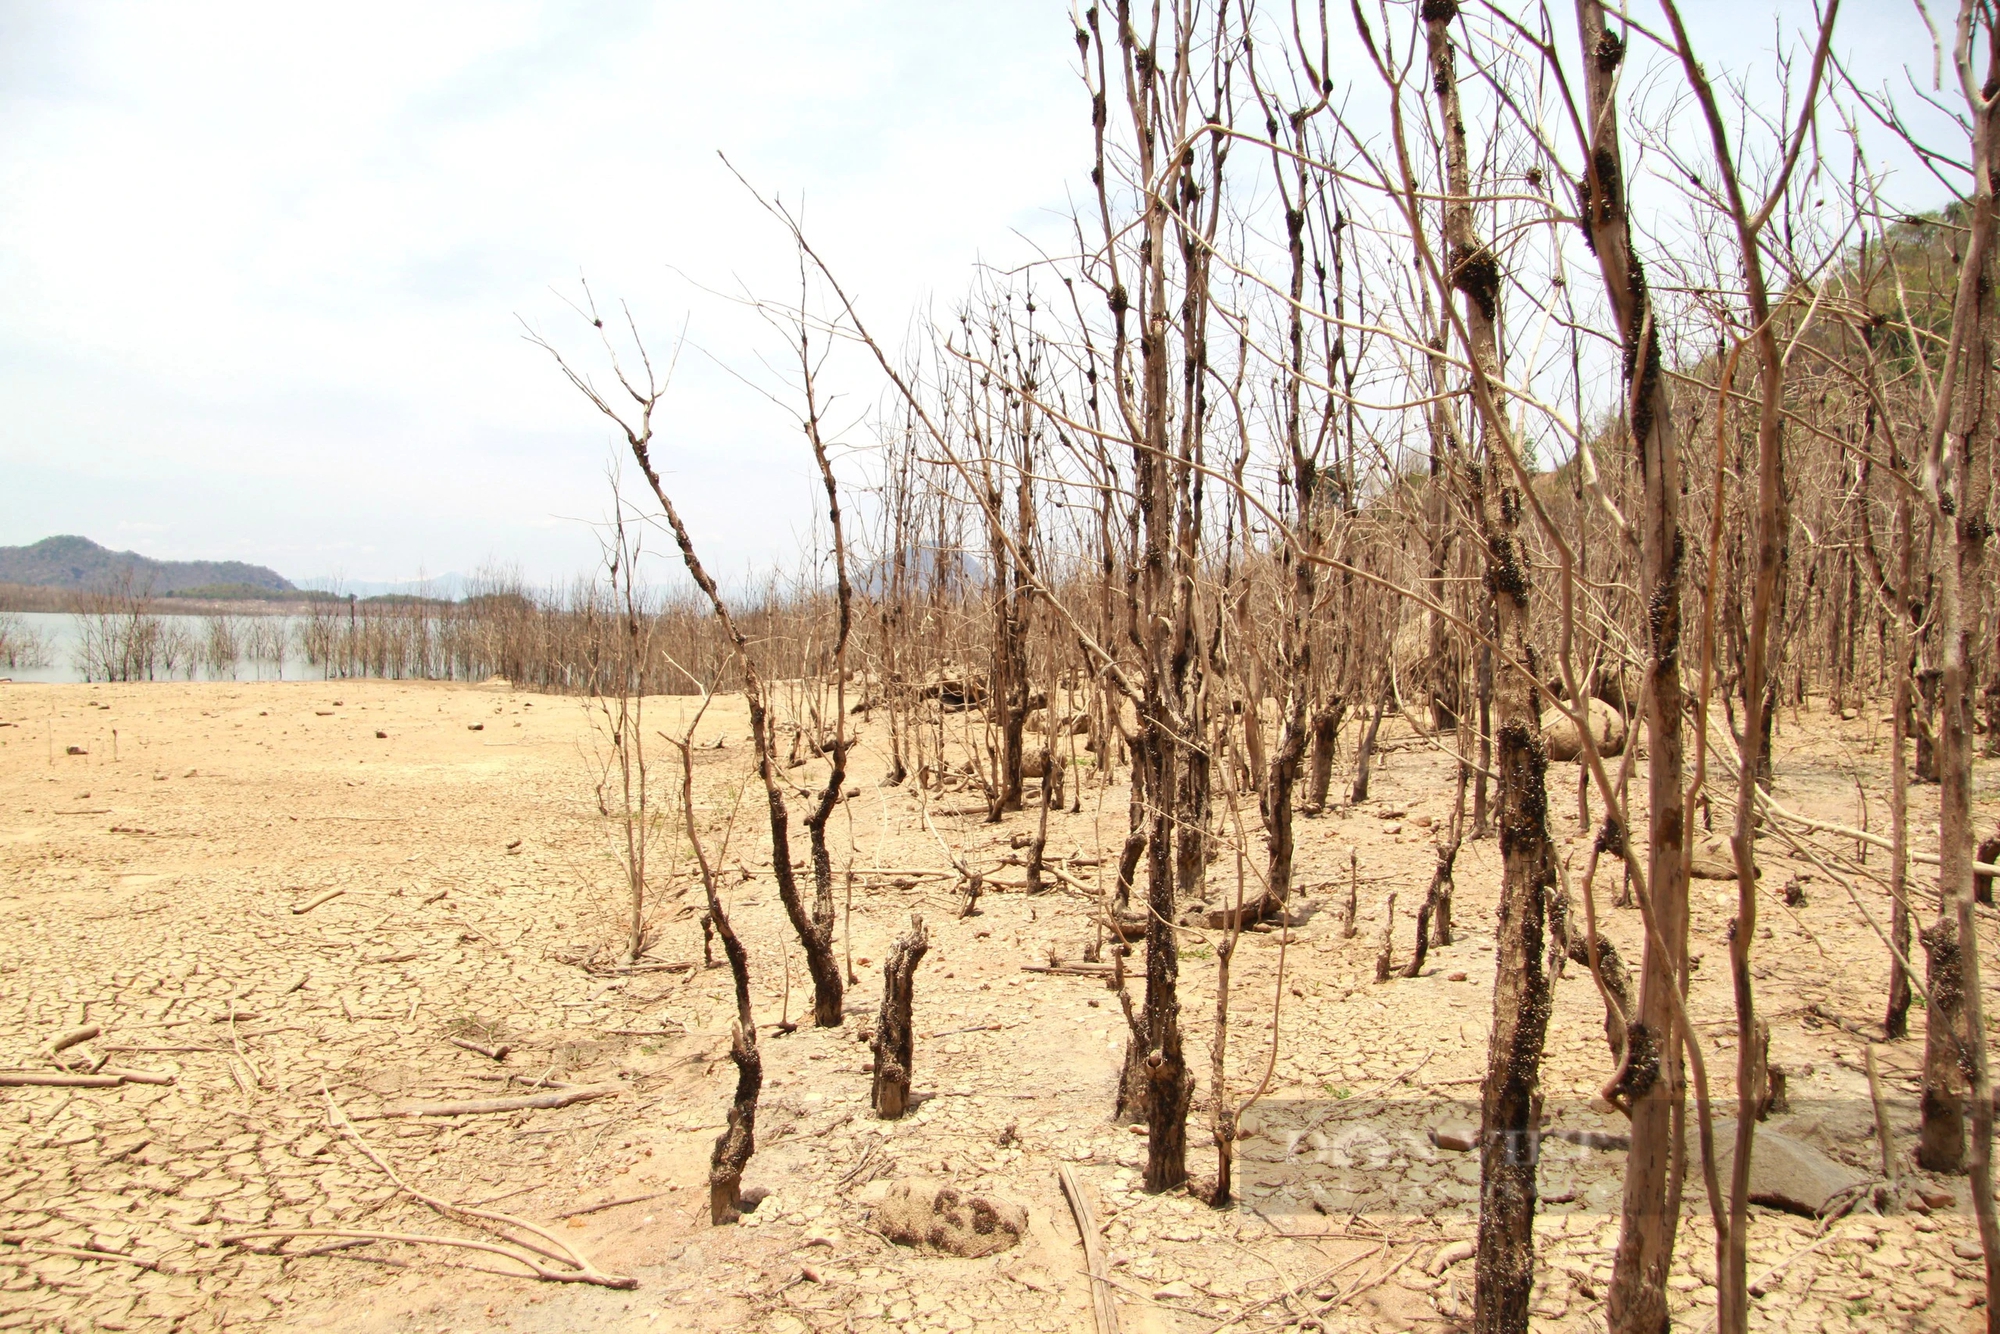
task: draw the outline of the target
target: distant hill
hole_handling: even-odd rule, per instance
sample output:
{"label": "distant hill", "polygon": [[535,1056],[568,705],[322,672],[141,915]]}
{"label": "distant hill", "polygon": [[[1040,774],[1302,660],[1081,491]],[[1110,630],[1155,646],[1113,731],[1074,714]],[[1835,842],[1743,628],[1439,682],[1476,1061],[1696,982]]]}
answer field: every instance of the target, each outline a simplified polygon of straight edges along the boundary
{"label": "distant hill", "polygon": [[28,546],[0,547],[0,583],[69,590],[92,589],[123,581],[129,573],[134,588],[158,595],[225,589],[239,590],[233,595],[257,597],[296,592],[293,584],[269,568],[235,561],[159,561],[129,551],[115,552],[79,536],[54,536]]}

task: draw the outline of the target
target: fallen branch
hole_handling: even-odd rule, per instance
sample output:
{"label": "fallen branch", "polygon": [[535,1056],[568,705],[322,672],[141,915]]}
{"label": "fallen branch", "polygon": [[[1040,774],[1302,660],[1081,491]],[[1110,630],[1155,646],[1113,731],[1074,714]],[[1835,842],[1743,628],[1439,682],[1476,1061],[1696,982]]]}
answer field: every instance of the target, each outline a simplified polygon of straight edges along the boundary
{"label": "fallen branch", "polygon": [[1097,1228],[1092,1218],[1090,1205],[1068,1164],[1058,1164],[1060,1184],[1080,1233],[1093,1295],[1093,1313],[1098,1334],[1117,1334],[1119,1327],[1116,1307],[1106,1272]]}
{"label": "fallen branch", "polygon": [[302,915],[346,893],[345,888],[337,888],[325,892],[302,904],[292,906],[290,911],[295,915]]}
{"label": "fallen branch", "polygon": [[[1755,791],[1758,802],[1779,818],[1803,826],[1810,831],[1834,833],[1888,851],[1893,851],[1893,844],[1885,837],[1846,825],[1805,816],[1788,810],[1760,788]],[[1934,866],[1939,865],[1939,855],[1911,850],[1906,854],[1911,862]],[[1975,861],[1971,868],[1975,874],[2000,876],[2000,865]]]}
{"label": "fallen branch", "polygon": [[0,1071],[0,1087],[44,1086],[57,1087],[113,1087],[125,1082],[120,1076],[30,1071]]}
{"label": "fallen branch", "polygon": [[[509,1245],[504,1247],[461,1239],[426,1238],[439,1243],[484,1250],[507,1256],[533,1271],[536,1277],[547,1281],[580,1282],[617,1289],[637,1288],[636,1278],[604,1274],[551,1232],[531,1222],[481,1208],[454,1203],[415,1189],[372,1147],[333,1098],[322,1079],[322,1092],[327,1104],[329,1121],[401,1191],[440,1213],[500,1235]],[[523,1250],[571,1268],[554,1271],[530,1256],[518,1253]],[[531,1239],[499,1232],[504,1227]],[[383,1239],[406,1240],[410,1238],[390,1236]],[[341,1235],[330,1230],[325,1235]]]}
{"label": "fallen branch", "polygon": [[89,1025],[70,1030],[52,1039],[44,1050],[51,1058],[72,1047],[99,1036],[102,1029],[96,1025]]}
{"label": "fallen branch", "polygon": [[1351,1301],[1356,1297],[1385,1283],[1414,1259],[1418,1252],[1414,1247],[1410,1252],[1384,1273],[1372,1279],[1360,1282],[1327,1302],[1320,1308],[1322,1313],[1333,1310]]}
{"label": "fallen branch", "polygon": [[880,1145],[880,1139],[871,1140],[854,1167],[842,1176],[835,1186],[836,1191],[844,1191],[871,1161]]}
{"label": "fallen branch", "polygon": [[71,1258],[121,1262],[152,1271],[170,1274],[180,1272],[164,1268],[161,1261],[113,1252],[48,1243],[15,1234],[0,1237],[0,1244],[19,1247],[24,1253]]}
{"label": "fallen branch", "polygon": [[625,1091],[621,1086],[586,1085],[572,1087],[544,1094],[468,1101],[412,1104],[402,1107],[385,1109],[379,1113],[355,1115],[352,1119],[358,1120],[471,1115],[503,1113],[521,1110],[543,1110],[560,1108],[576,1103],[615,1096]]}
{"label": "fallen branch", "polygon": [[107,1053],[130,1054],[178,1054],[228,1051],[232,1049],[214,1045],[162,1045],[140,1044],[105,1044],[99,1049]]}
{"label": "fallen branch", "polygon": [[657,1199],[671,1192],[661,1190],[638,1195],[609,1200],[581,1207],[556,1215],[558,1221],[570,1219],[626,1205]]}
{"label": "fallen branch", "polygon": [[448,1036],[447,1041],[454,1045],[497,1062],[505,1060],[512,1048],[508,1045],[488,1046],[455,1036]]}
{"label": "fallen branch", "polygon": [[222,1235],[216,1242],[223,1245],[245,1245],[253,1239],[281,1239],[314,1237],[396,1242],[414,1245],[434,1244],[474,1250],[501,1256],[524,1266],[539,1280],[555,1282],[580,1282],[620,1289],[636,1289],[637,1281],[629,1277],[601,1275],[592,1270],[578,1271],[554,1269],[505,1245],[475,1239],[423,1234],[413,1234],[343,1229],[257,1229]]}
{"label": "fallen branch", "polygon": [[[1388,1245],[1384,1242],[1373,1250],[1359,1253],[1338,1264],[1302,1280],[1285,1290],[1263,1299],[1245,1308],[1235,1316],[1207,1330],[1204,1334],[1217,1334],[1233,1325],[1245,1322],[1249,1317],[1274,1305],[1285,1303],[1337,1276],[1353,1265],[1381,1254]],[[1346,1234],[1317,1233],[1299,1235],[1320,1236],[1334,1236]],[[1293,1235],[1280,1232],[1281,1236]]]}
{"label": "fallen branch", "polygon": [[1040,965],[1023,965],[1021,970],[1033,973],[1059,975],[1084,976],[1098,978],[1110,978],[1114,972],[1109,966],[1079,963],[1075,964]]}

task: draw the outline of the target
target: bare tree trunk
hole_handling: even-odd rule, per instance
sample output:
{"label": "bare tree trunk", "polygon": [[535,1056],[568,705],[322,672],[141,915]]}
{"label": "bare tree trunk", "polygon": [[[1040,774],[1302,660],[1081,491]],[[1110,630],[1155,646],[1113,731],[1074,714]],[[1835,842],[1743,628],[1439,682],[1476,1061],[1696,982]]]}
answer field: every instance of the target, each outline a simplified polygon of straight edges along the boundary
{"label": "bare tree trunk", "polygon": [[1540,724],[1526,557],[1518,530],[1525,499],[1511,482],[1520,465],[1501,395],[1502,373],[1497,327],[1502,276],[1497,255],[1479,238],[1473,220],[1469,157],[1450,26],[1457,9],[1452,0],[1434,0],[1423,7],[1428,62],[1441,120],[1449,203],[1444,208],[1449,267],[1443,276],[1464,299],[1460,313],[1472,388],[1486,450],[1476,503],[1487,563],[1485,585],[1492,594],[1494,656],[1500,659],[1493,690],[1502,883],[1495,942],[1495,980],[1487,1066],[1482,1089],[1481,1182],[1474,1287],[1474,1329],[1481,1334],[1526,1334],[1534,1270],[1533,1234],[1541,1104],[1539,1071],[1551,1000],[1542,954],[1547,901],[1557,879],[1547,824],[1546,751]]}
{"label": "bare tree trunk", "polygon": [[900,1119],[909,1105],[913,1068],[914,1034],[912,1015],[915,970],[928,948],[928,935],[921,916],[912,914],[910,931],[896,941],[884,968],[884,992],[872,1047],[875,1059],[871,1097],[876,1115],[885,1120]]}
{"label": "bare tree trunk", "polygon": [[1314,814],[1322,813],[1327,802],[1335,751],[1341,719],[1341,709],[1329,706],[1321,709],[1312,717],[1310,774],[1305,809]]}
{"label": "bare tree trunk", "polygon": [[[1623,39],[1607,28],[1601,0],[1579,0],[1577,10],[1590,116],[1589,170],[1584,187],[1584,221],[1626,349],[1625,362],[1631,436],[1638,450],[1644,490],[1640,517],[1641,585],[1647,592],[1650,689],[1646,691],[1650,829],[1647,873],[1659,942],[1649,932],[1642,950],[1639,998],[1613,993],[1631,1022],[1631,1032],[1610,1040],[1622,1058],[1629,1043],[1647,1053],[1644,1063],[1625,1062],[1640,1077],[1630,1090],[1631,1148],[1627,1162],[1622,1221],[1608,1302],[1609,1326],[1620,1334],[1653,1334],[1667,1326],[1666,1289],[1680,1213],[1679,1135],[1684,1113],[1685,1088],[1676,1025],[1676,998],[1686,958],[1688,922],[1680,678],[1681,554],[1679,456],[1654,310],[1642,266],[1633,251],[1617,108],[1618,70],[1623,54]],[[1625,972],[1609,942],[1599,938],[1599,970],[1608,987]]]}
{"label": "bare tree trunk", "polygon": [[[1685,76],[1705,117],[1727,211],[1734,225],[1748,308],[1748,344],[1755,349],[1759,373],[1755,542],[1757,551],[1743,680],[1746,725],[1739,747],[1737,810],[1732,842],[1737,873],[1737,912],[1730,929],[1729,952],[1737,1029],[1736,1112],[1727,1222],[1718,1217],[1716,1247],[1719,1327],[1724,1334],[1743,1334],[1749,1322],[1747,1248],[1749,1176],[1758,1111],[1756,1018],[1750,954],[1755,938],[1757,900],[1753,842],[1759,788],[1769,791],[1782,641],[1771,638],[1773,620],[1783,625],[1782,577],[1789,521],[1783,471],[1784,359],[1772,321],[1760,235],[1784,193],[1808,124],[1801,121],[1766,202],[1753,212],[1743,196],[1723,119],[1673,0],[1663,0]],[[1813,106],[1829,53],[1838,0],[1833,0],[1822,18],[1804,105]],[[1705,1106],[1702,1142],[1705,1173],[1713,1173]]]}
{"label": "bare tree trunk", "polygon": [[848,573],[847,549],[837,484],[820,430],[814,366],[808,354],[806,336],[801,325],[798,349],[807,407],[803,424],[819,471],[826,499],[836,577],[836,636],[833,659],[835,703],[835,732],[832,744],[830,773],[816,804],[805,820],[816,887],[810,929],[799,923],[815,994],[815,1021],[818,1026],[833,1027],[842,1023],[844,977],[833,951],[836,909],[831,859],[826,839],[826,826],[843,793],[848,752],[846,690],[848,651],[852,619],[852,590]]}
{"label": "bare tree trunk", "polygon": [[[1493,699],[1493,658],[1490,642],[1482,637],[1478,655],[1476,678],[1478,733],[1478,755],[1474,786],[1473,827],[1469,836],[1474,842],[1487,837],[1491,831],[1489,777],[1493,771],[1493,741],[1491,711]],[[1490,633],[1492,628],[1489,623],[1482,627]]]}
{"label": "bare tree trunk", "polygon": [[[1629,972],[1613,941],[1600,934],[1596,939],[1597,957],[1594,971],[1604,986],[1606,1003],[1604,1030],[1608,1048],[1614,1060],[1622,1056],[1626,1037],[1625,1025],[1635,1009]],[[1558,950],[1562,960],[1589,968],[1593,966],[1588,933],[1575,931],[1575,907],[1565,882],[1551,901],[1551,932],[1549,972],[1554,978],[1561,975]]]}
{"label": "bare tree trunk", "polygon": [[[1941,1039],[1950,1043],[1970,1094],[1972,1135],[1965,1161],[1985,1259],[1987,1328],[2000,1333],[2000,1219],[1995,1213],[1993,1172],[1994,1104],[1988,1069],[1972,866],[1972,661],[1982,613],[1982,579],[1986,543],[1995,529],[1988,512],[1991,496],[1989,445],[2000,413],[1993,398],[1990,371],[2000,338],[2000,301],[1992,290],[2000,274],[2000,237],[1996,237],[1995,175],[2000,169],[2000,102],[1991,91],[2000,75],[2000,25],[1971,0],[1964,0],[1954,58],[1972,118],[1973,193],[1949,343],[1938,379],[1938,396],[1924,464],[1924,487],[1940,528],[1953,538],[1939,563],[1939,624],[1942,648],[1940,691],[1940,916],[1932,949],[1932,1009],[1927,1018],[1927,1048]],[[1927,1058],[1920,1153],[1933,1147],[1932,1072]],[[1973,67],[1972,42],[1983,18],[1987,77],[1978,80]],[[1954,1022],[1940,1024],[1940,994],[1956,988],[1962,1009]],[[1955,1118],[1943,1107],[1938,1130],[1948,1133]],[[1923,1165],[1940,1170],[1936,1157]]]}
{"label": "bare tree trunk", "polygon": [[741,1177],[755,1149],[755,1121],[762,1080],[762,1068],[751,1001],[747,956],[719,899],[714,868],[709,861],[695,812],[691,758],[694,723],[683,738],[669,739],[679,752],[681,764],[681,809],[683,824],[702,881],[706,903],[703,923],[705,939],[710,931],[721,939],[732,977],[737,1009],[731,1043],[731,1058],[737,1069],[737,1082],[724,1130],[714,1143],[709,1174],[711,1225],[734,1223],[740,1216]]}
{"label": "bare tree trunk", "polygon": [[[1196,42],[1194,14],[1155,3],[1149,20],[1120,2],[1114,42],[1103,37],[1100,9],[1087,9],[1079,39],[1093,96],[1094,177],[1104,234],[1105,292],[1114,327],[1111,384],[1118,394],[1131,450],[1139,550],[1127,597],[1133,644],[1141,656],[1134,780],[1148,796],[1146,987],[1142,1011],[1132,1017],[1119,1109],[1142,1112],[1149,1131],[1143,1182],[1149,1193],[1172,1189],[1186,1181],[1186,1118],[1194,1087],[1180,1028],[1177,898],[1196,889],[1205,872],[1209,806],[1207,704],[1197,589],[1202,553],[1203,474],[1198,467],[1207,422],[1209,266],[1223,199],[1223,139],[1213,135],[1183,153],[1176,148],[1199,114],[1192,98],[1196,59],[1218,61],[1210,72],[1220,79],[1240,47],[1220,30]],[[1114,221],[1106,179],[1107,102],[1122,91],[1121,118],[1129,118],[1130,177],[1140,195],[1141,213],[1132,225]],[[1120,234],[1137,239],[1132,286],[1125,284]],[[1115,58],[1119,88],[1108,70]]]}
{"label": "bare tree trunk", "polygon": [[1444,929],[1448,943],[1450,903],[1453,886],[1453,869],[1459,846],[1456,836],[1449,836],[1437,845],[1434,875],[1425,899],[1417,915],[1413,955],[1400,974],[1406,979],[1420,976],[1432,938],[1431,930],[1434,920],[1445,923]]}
{"label": "bare tree trunk", "polygon": [[1392,890],[1385,899],[1383,910],[1383,918],[1375,965],[1375,982],[1387,983],[1393,975],[1393,951],[1395,914],[1397,894]]}
{"label": "bare tree trunk", "polygon": [[1387,702],[1387,693],[1385,689],[1378,696],[1369,722],[1357,744],[1356,775],[1350,796],[1351,804],[1357,804],[1368,800],[1370,770],[1374,746],[1380,724]]}
{"label": "bare tree trunk", "polygon": [[1898,566],[1892,611],[1895,663],[1891,728],[1891,952],[1889,993],[1884,1025],[1889,1040],[1899,1040],[1907,1035],[1911,987],[1906,965],[1912,943],[1908,874],[1909,738],[1912,704],[1910,661],[1912,652],[1909,595],[1913,575],[1912,508],[1906,488],[1898,487],[1895,509],[1894,551]]}

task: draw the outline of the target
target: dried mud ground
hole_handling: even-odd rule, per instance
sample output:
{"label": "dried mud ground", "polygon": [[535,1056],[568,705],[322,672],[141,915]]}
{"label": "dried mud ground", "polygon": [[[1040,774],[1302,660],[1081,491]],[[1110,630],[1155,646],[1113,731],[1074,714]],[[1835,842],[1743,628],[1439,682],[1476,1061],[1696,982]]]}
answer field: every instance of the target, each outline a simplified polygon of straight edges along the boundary
{"label": "dried mud ground", "polygon": [[[1476,1156],[1433,1149],[1426,1130],[1469,1118],[1488,1028],[1498,858],[1491,839],[1467,845],[1457,874],[1457,937],[1417,979],[1373,984],[1382,897],[1399,890],[1398,961],[1433,862],[1431,829],[1452,798],[1448,761],[1393,723],[1371,802],[1300,822],[1300,876],[1318,910],[1290,932],[1246,935],[1235,966],[1230,1078],[1239,1093],[1262,1077],[1279,1000],[1273,1087],[1239,1146],[1244,1208],[1137,1190],[1144,1139],[1107,1119],[1123,1038],[1118,1002],[1099,979],[1023,970],[1081,956],[1093,930],[1083,895],[992,889],[965,920],[948,883],[867,871],[946,867],[941,839],[976,866],[993,866],[1032,816],[984,825],[963,793],[933,800],[931,834],[910,789],[881,787],[880,730],[867,730],[833,834],[837,864],[861,867],[842,937],[857,976],[843,1028],[770,1028],[807,1010],[806,975],[775,896],[758,803],[745,803],[726,864],[764,873],[730,881],[730,909],[750,951],[767,1078],[748,1184],[771,1193],[739,1227],[706,1225],[705,1161],[732,1087],[725,969],[611,975],[583,966],[616,948],[614,825],[599,814],[591,716],[579,702],[490,687],[342,682],[0,687],[0,1067],[50,1070],[42,1045],[74,1025],[102,1027],[76,1055],[172,1076],[172,1084],[0,1090],[0,1328],[198,1330],[241,1325],[338,1330],[1089,1329],[1091,1291],[1056,1169],[1069,1164],[1095,1207],[1123,1329],[1449,1329],[1470,1311],[1471,1262],[1449,1262],[1475,1225]],[[1844,891],[1821,875],[1795,911],[1775,897],[1797,867],[1767,838],[1756,973],[1778,1063],[1791,1072],[1791,1132],[1868,1172],[1877,1152],[1860,1068],[1885,990],[1886,953]],[[1926,1214],[1854,1212],[1832,1226],[1757,1207],[1750,1247],[1760,1329],[1964,1329],[1981,1314],[1965,1183],[1908,1176],[1954,1201]],[[301,1256],[256,1253],[218,1239],[254,1227],[476,1236],[400,1193],[327,1119],[330,1098],[413,1186],[545,1224],[635,1291],[534,1282],[492,1254],[386,1241]],[[1542,1329],[1598,1330],[1617,1227],[1621,1152],[1544,1155],[1534,1319]],[[1778,795],[1797,809],[1884,826],[1881,709],[1841,723],[1817,708],[1781,720]],[[869,1199],[914,1174],[1021,1201],[1031,1221],[1021,1245],[985,1260],[943,1259],[892,1245],[870,1229]],[[916,989],[918,1111],[894,1124],[870,1116],[866,1048],[886,947],[915,911],[932,932]],[[1590,1102],[1609,1069],[1595,987],[1574,967],[1557,986],[1543,1085],[1558,1129],[1619,1129]],[[1732,1061],[1724,938],[1733,886],[1696,882],[1693,1010],[1723,1095]],[[716,837],[750,773],[742,701],[723,699],[700,725],[696,804]],[[363,1119],[412,1100],[491,1098],[535,1081],[618,1085],[618,1096],[555,1109],[437,1119]],[[1052,817],[1049,848],[1088,884],[1126,825],[1123,787],[1084,786],[1081,812]],[[1213,1169],[1206,1121],[1213,945],[1192,933],[1183,947],[1188,1053],[1200,1080],[1190,1166]],[[1699,1189],[1689,1189],[1671,1295],[1681,1326],[1702,1328],[1714,1306],[1712,1235]],[[1908,1175],[1923,1013],[1912,1038],[1884,1049],[1894,1126]],[[684,876],[662,891],[656,960],[698,962],[703,947]],[[1573,765],[1549,771],[1556,834],[1581,867]],[[1637,924],[1600,885],[1604,929],[1636,960]],[[1340,935],[1351,850],[1361,898],[1360,934]],[[448,1043],[451,1035],[512,1045],[503,1065]],[[674,727],[687,702],[652,700],[648,726]],[[1980,828],[1997,812],[1982,774]]]}

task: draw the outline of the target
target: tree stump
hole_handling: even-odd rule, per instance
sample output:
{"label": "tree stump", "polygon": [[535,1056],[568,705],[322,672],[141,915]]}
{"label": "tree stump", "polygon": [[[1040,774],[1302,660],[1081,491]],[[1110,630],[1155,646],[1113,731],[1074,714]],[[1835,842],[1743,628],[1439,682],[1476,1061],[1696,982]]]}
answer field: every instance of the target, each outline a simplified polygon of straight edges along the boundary
{"label": "tree stump", "polygon": [[1342,939],[1352,939],[1357,933],[1358,895],[1358,853],[1350,849],[1350,883],[1345,901],[1342,907],[1340,934]]}
{"label": "tree stump", "polygon": [[877,1115],[883,1119],[898,1119],[909,1106],[914,1036],[912,1014],[915,969],[928,948],[928,936],[920,915],[912,914],[910,931],[896,941],[884,971],[884,994],[872,1047],[875,1056],[872,1101]]}
{"label": "tree stump", "polygon": [[1391,979],[1393,967],[1393,926],[1395,918],[1396,893],[1392,891],[1387,897],[1383,918],[1383,924],[1376,961],[1376,983],[1386,983]]}

